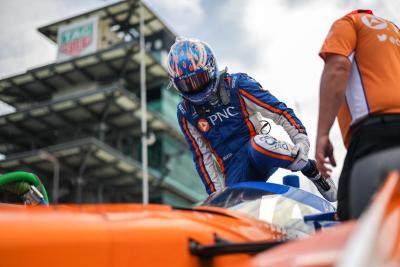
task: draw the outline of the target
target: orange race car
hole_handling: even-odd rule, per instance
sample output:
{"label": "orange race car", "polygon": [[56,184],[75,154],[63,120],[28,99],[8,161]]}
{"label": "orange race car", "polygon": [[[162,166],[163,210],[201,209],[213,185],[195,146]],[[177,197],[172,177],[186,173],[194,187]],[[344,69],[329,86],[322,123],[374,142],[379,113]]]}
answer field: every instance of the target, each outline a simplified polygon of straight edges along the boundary
{"label": "orange race car", "polygon": [[[1,266],[85,266],[232,266],[250,259],[256,254],[294,239],[314,234],[316,229],[332,225],[332,221],[326,223],[312,218],[314,216],[330,216],[335,212],[330,203],[312,194],[291,186],[268,183],[243,183],[214,194],[199,206],[190,209],[173,207],[165,205],[144,205],[134,204],[92,205],[26,206],[6,205],[0,206],[0,252]],[[22,190],[29,203],[39,203],[46,204],[47,200],[45,191],[38,182],[33,181],[24,187],[13,185],[14,191]],[[40,189],[35,191],[29,190],[36,187]],[[32,174],[17,173],[23,176]],[[23,178],[22,183],[28,183]]]}
{"label": "orange race car", "polygon": [[[190,209],[159,205],[94,205],[26,206],[6,205],[0,206],[0,252],[1,266],[41,266],[46,265],[69,266],[265,266],[400,266],[400,175],[396,170],[386,177],[387,170],[397,169],[400,150],[395,151],[384,155],[378,154],[367,158],[355,166],[353,173],[351,207],[352,217],[357,218],[369,201],[375,190],[384,182],[369,208],[359,219],[340,224],[334,220],[334,208],[327,201],[293,186],[265,183],[241,183],[214,194],[200,205]],[[22,179],[23,184],[29,180],[29,185],[8,185],[6,189],[30,192],[31,197],[25,196],[25,202],[46,204],[47,200],[45,190],[38,181],[32,176],[31,180]],[[4,185],[0,175],[0,189]],[[31,191],[32,185],[39,189]]]}

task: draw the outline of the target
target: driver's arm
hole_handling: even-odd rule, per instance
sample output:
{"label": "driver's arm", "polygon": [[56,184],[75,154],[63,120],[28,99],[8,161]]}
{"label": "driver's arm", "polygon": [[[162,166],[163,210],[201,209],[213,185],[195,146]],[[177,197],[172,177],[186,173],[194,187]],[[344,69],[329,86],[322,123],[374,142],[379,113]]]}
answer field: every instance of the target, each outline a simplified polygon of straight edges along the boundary
{"label": "driver's arm", "polygon": [[250,114],[254,114],[260,112],[262,116],[273,120],[277,124],[283,127],[283,128],[287,133],[294,144],[303,144],[306,153],[308,154],[309,146],[310,146],[305,127],[303,125],[294,113],[292,109],[288,108],[284,103],[280,101],[267,90],[263,89],[260,84],[250,77],[244,74],[241,75],[243,76],[240,80],[239,89],[239,93],[242,99],[243,99]]}

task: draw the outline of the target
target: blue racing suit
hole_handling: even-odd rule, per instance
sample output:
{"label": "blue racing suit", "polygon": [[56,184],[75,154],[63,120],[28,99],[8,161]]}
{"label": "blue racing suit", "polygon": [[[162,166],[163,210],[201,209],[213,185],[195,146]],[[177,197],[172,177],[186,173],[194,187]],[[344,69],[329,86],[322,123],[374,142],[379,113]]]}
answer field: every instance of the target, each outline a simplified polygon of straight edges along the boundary
{"label": "blue racing suit", "polygon": [[229,104],[223,104],[220,100],[216,105],[206,104],[199,106],[195,106],[185,99],[177,107],[177,116],[182,131],[193,155],[193,159],[197,170],[209,194],[222,189],[226,186],[245,181],[266,181],[278,167],[289,168],[297,156],[292,153],[293,145],[278,141],[267,134],[260,133],[261,123],[257,117],[258,111],[263,117],[271,119],[277,124],[282,126],[288,134],[294,144],[305,141],[309,144],[305,128],[292,110],[276,98],[268,91],[262,88],[260,84],[244,73],[225,74],[222,82],[229,98]]}

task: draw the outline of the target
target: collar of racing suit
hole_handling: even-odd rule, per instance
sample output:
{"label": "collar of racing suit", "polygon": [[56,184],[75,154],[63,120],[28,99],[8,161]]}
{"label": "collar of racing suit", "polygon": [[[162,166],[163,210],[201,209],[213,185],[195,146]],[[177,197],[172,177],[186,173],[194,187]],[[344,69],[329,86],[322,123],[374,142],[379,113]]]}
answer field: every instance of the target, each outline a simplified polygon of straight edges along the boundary
{"label": "collar of racing suit", "polygon": [[225,83],[227,75],[227,67],[225,67],[225,69],[220,72],[219,75],[218,89],[215,96],[215,99],[209,101],[207,104],[203,105],[195,105],[191,103],[188,101],[189,103],[195,110],[199,115],[201,117],[205,117],[207,110],[207,106],[214,106],[218,104],[220,101],[224,106],[229,105],[230,101],[230,88],[225,86]]}

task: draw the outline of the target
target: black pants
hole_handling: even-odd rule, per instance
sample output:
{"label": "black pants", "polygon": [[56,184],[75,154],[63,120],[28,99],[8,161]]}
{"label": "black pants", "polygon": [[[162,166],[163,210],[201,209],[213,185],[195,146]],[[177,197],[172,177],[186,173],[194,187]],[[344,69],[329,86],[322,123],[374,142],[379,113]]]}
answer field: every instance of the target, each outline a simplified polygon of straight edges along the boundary
{"label": "black pants", "polygon": [[339,179],[338,194],[338,205],[337,210],[339,219],[343,221],[349,219],[349,198],[350,174],[355,162],[360,159],[375,152],[395,147],[396,146],[400,146],[400,116],[398,115],[394,116],[386,115],[379,117],[375,117],[368,119],[353,131],[351,142],[347,152],[342,171]]}

